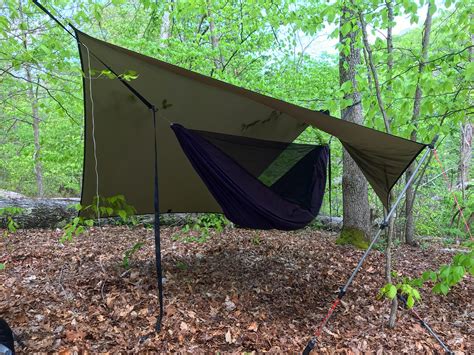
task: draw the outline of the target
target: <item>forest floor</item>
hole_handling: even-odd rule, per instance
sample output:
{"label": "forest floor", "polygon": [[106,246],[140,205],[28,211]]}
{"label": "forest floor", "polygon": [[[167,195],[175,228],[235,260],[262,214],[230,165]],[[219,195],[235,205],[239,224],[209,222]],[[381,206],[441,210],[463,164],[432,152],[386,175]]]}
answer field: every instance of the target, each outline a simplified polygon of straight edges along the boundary
{"label": "forest floor", "polygon": [[[22,342],[16,349],[20,354],[41,351],[137,352],[142,351],[301,352],[359,259],[363,252],[347,247],[335,246],[335,235],[313,230],[288,232],[229,229],[203,243],[176,240],[177,227],[162,227],[163,266],[165,279],[165,317],[161,333],[150,333],[155,324],[158,306],[152,230],[143,228],[105,227],[93,229],[64,246],[58,242],[62,232],[51,230],[21,230],[0,240],[0,259],[6,260],[6,269],[0,272],[0,316],[7,320]],[[323,333],[318,353],[343,353],[354,354],[370,351],[376,353],[434,353],[442,350],[407,310],[399,310],[396,329],[387,328],[389,301],[376,299],[379,288],[384,285],[384,254],[375,250],[368,258],[362,270]],[[456,353],[474,354],[474,311],[472,278],[465,278],[446,298],[422,291],[423,302],[415,308]],[[423,271],[449,261],[452,255],[440,250],[440,246],[432,245],[424,248],[398,247],[395,252],[396,270],[403,275],[417,276]],[[132,257],[129,272],[122,265],[124,252],[137,242],[143,242],[145,246]]]}

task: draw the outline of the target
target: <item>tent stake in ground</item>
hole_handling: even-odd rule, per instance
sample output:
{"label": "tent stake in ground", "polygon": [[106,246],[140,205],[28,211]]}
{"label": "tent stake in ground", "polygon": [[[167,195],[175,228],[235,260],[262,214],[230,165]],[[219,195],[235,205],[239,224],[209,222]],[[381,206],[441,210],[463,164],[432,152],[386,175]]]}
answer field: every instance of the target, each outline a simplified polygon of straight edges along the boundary
{"label": "tent stake in ground", "polygon": [[[454,353],[442,340],[439,336],[421,317],[416,311],[414,308],[409,309],[413,315],[428,332],[435,338],[446,353],[446,354],[453,355]],[[402,302],[404,307],[404,308],[408,309],[407,301],[405,297],[400,295],[397,295],[398,300]]]}
{"label": "tent stake in ground", "polygon": [[[426,159],[433,150],[439,135],[437,135],[426,149],[415,170],[399,195],[395,203],[392,205],[390,210],[380,225],[378,230],[356,267],[345,284],[340,290],[336,300],[334,301],[327,314],[320,324],[315,333],[315,336],[311,338],[304,350],[302,355],[309,355],[311,351],[316,345],[324,327],[326,325],[333,313],[351,285],[355,277],[360,270],[365,260],[380,236],[385,228],[387,227],[390,220],[398,205],[404,196],[408,188],[413,182],[421,167],[424,163]],[[423,324],[442,346],[448,353],[452,353],[440,339],[432,330],[432,329],[423,322]]]}

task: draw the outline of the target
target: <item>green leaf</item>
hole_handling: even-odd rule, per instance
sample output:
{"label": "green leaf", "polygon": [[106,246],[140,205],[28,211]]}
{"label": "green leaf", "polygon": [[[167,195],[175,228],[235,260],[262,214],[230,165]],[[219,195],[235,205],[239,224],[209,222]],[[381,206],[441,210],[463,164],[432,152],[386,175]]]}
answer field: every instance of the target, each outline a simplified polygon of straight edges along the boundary
{"label": "green leaf", "polygon": [[434,282],[437,278],[437,274],[435,272],[431,271],[425,271],[422,275],[422,279],[425,281],[430,280]]}
{"label": "green leaf", "polygon": [[386,285],[388,286],[386,293],[387,297],[390,299],[394,299],[396,297],[397,293],[397,289],[394,285],[390,284]]}
{"label": "green leaf", "polygon": [[343,36],[345,36],[350,32],[352,28],[352,24],[348,21],[349,22],[345,22],[341,28],[341,32]]}
{"label": "green leaf", "polygon": [[123,210],[119,210],[118,213],[119,217],[124,221],[126,221],[127,217],[127,213]]}

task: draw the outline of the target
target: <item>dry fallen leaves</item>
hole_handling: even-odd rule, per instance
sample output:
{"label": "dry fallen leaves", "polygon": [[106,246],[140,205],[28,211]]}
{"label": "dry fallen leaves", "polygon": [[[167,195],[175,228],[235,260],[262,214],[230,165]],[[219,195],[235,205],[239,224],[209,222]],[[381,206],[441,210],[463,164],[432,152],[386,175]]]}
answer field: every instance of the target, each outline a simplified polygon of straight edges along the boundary
{"label": "dry fallen leaves", "polygon": [[[9,322],[24,344],[17,347],[21,353],[40,352],[78,353],[161,352],[300,352],[324,315],[361,255],[360,251],[334,245],[334,236],[310,230],[295,232],[259,231],[260,244],[254,244],[255,231],[229,229],[222,235],[215,235],[206,243],[185,243],[171,240],[178,228],[162,228],[163,267],[165,274],[165,317],[161,333],[153,332],[159,307],[157,294],[152,231],[141,228],[104,227],[63,246],[59,245],[57,232],[45,230],[18,231],[9,238],[9,267],[0,273],[0,314]],[[389,302],[375,300],[376,293],[385,282],[383,278],[384,255],[374,250],[367,259],[364,267],[323,333],[319,349],[321,353],[432,353],[442,351],[406,310],[399,313],[397,328],[391,330],[386,327]],[[424,303],[417,309],[458,354],[474,353],[472,331],[474,314],[472,278],[467,278],[455,288],[448,299],[423,292]],[[409,277],[446,262],[449,256],[434,247],[424,250],[400,246],[396,251],[397,270]],[[120,266],[124,251],[138,241],[146,244],[132,259],[132,269],[127,272]],[[5,240],[0,238],[0,250],[5,250]]]}
{"label": "dry fallen leaves", "polygon": [[256,331],[258,330],[258,326],[256,322],[255,321],[253,322],[249,325],[247,329],[251,331],[257,332]]}
{"label": "dry fallen leaves", "polygon": [[232,338],[231,334],[230,329],[226,332],[225,337],[225,341],[230,344],[231,342],[232,344]]}

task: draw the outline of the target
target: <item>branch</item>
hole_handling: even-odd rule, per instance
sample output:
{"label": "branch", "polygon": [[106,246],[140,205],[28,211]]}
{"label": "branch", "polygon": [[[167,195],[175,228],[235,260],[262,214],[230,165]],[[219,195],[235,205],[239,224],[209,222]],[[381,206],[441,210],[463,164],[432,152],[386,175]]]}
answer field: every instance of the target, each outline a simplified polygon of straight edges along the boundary
{"label": "branch", "polygon": [[23,77],[19,76],[7,71],[3,71],[5,72],[11,76],[16,79],[22,80],[26,82],[30,83],[45,90],[50,97],[50,98],[54,100],[58,105],[65,113],[75,124],[79,125],[79,124],[76,120],[68,111],[59,100],[55,98],[55,96],[51,93],[50,89],[43,85],[38,82],[33,81]]}
{"label": "branch", "polygon": [[234,57],[239,51],[241,47],[240,46],[246,42],[257,30],[258,29],[255,29],[249,33],[244,39],[243,38],[239,44],[239,45],[226,62],[223,66],[221,70],[221,72],[224,72],[226,68],[231,61]]}
{"label": "branch", "polygon": [[374,83],[378,105],[382,115],[384,121],[385,127],[387,133],[391,134],[390,122],[387,115],[383,101],[377,71],[375,67],[372,54],[372,50],[368,41],[368,37],[367,33],[366,24],[364,17],[359,10],[359,20],[360,18],[364,46],[366,50],[369,63]]}
{"label": "branch", "polygon": [[[465,51],[471,49],[469,48],[474,48],[474,45],[470,45],[456,52],[451,52],[434,59],[424,61],[425,64],[432,63],[443,59],[447,57],[452,56],[459,54],[460,54]],[[390,79],[382,83],[382,86],[386,84],[389,81],[399,77],[405,74],[411,70],[415,68],[419,67],[420,63],[409,66],[407,69],[400,73],[394,76]]]}

